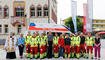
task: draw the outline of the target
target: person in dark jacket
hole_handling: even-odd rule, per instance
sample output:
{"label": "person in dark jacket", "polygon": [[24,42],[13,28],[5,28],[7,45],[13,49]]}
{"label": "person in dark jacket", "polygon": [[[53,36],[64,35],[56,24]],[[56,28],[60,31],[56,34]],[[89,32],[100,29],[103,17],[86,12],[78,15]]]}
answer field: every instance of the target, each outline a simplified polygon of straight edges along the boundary
{"label": "person in dark jacket", "polygon": [[101,41],[98,35],[98,33],[96,33],[95,38],[94,45],[95,43],[95,59],[97,59],[97,52],[98,54],[98,59],[100,60],[101,56],[100,55],[101,43]]}
{"label": "person in dark jacket", "polygon": [[52,49],[53,37],[52,32],[49,32],[48,36],[47,37],[48,42],[47,40],[48,51],[48,55],[47,53],[48,57],[48,58],[52,58]]}
{"label": "person in dark jacket", "polygon": [[[80,55],[82,56],[83,55],[84,59],[85,57],[85,38],[83,33],[81,33],[80,36],[80,41],[81,39],[80,44]],[[81,53],[83,52],[83,53],[82,55]]]}
{"label": "person in dark jacket", "polygon": [[[70,43],[71,39],[70,39],[68,34],[66,34],[66,39],[65,37],[64,41],[65,53],[65,58],[67,58],[67,55],[69,59],[70,57]],[[67,54],[68,52],[68,56]]]}

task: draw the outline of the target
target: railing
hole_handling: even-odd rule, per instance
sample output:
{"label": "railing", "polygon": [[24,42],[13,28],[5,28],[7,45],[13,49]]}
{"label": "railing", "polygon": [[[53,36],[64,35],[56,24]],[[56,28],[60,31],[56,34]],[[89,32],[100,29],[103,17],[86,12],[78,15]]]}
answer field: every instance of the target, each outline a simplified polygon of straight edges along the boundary
{"label": "railing", "polygon": [[20,24],[24,25],[25,23],[26,18],[24,17],[18,17],[12,16],[11,19],[11,24],[14,25],[18,23],[19,24]]}

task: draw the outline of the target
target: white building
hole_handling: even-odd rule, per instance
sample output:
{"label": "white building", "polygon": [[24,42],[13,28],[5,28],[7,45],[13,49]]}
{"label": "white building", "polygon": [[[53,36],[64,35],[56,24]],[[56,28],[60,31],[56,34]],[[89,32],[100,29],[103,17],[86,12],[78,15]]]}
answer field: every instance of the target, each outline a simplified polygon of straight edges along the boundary
{"label": "white building", "polygon": [[[30,22],[39,23],[49,23],[47,22],[53,23],[57,23],[57,1],[55,0],[49,0],[49,3],[48,0],[0,0],[0,39],[4,39],[8,36],[10,32],[13,32],[17,35],[19,35],[19,33],[24,33],[26,31],[27,27],[28,26]],[[48,17],[49,15],[49,19]]]}

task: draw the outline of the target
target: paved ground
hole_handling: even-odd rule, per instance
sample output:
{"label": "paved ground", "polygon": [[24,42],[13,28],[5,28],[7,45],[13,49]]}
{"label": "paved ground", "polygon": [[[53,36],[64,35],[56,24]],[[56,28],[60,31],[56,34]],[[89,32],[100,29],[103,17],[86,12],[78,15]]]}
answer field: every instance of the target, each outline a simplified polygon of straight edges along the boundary
{"label": "paved ground", "polygon": [[[101,43],[102,43],[101,48],[101,60],[105,60],[105,40],[102,40]],[[6,52],[4,50],[0,49],[0,60],[6,60],[5,55],[6,57]],[[22,59],[20,59],[19,56],[18,48],[17,47],[16,52],[17,59],[12,59],[14,60],[41,60],[39,59],[26,59],[24,55],[24,58]],[[77,60],[79,59],[74,59],[76,58],[72,59],[65,59],[55,58],[49,59],[45,58],[47,59],[41,59],[44,60]],[[78,60],[90,60],[92,59],[87,59],[81,58]],[[25,53],[23,54],[25,55]],[[94,58],[93,60],[95,60]]]}

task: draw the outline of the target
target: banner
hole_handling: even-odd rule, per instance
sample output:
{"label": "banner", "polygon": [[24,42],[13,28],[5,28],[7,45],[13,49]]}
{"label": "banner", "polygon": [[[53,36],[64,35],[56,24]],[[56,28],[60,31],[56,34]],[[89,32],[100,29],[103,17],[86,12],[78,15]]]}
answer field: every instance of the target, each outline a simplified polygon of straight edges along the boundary
{"label": "banner", "polygon": [[86,2],[84,5],[83,3],[84,14],[83,27],[83,32],[92,32],[92,25],[93,13],[93,0],[87,0],[87,5]]}
{"label": "banner", "polygon": [[77,2],[72,0],[71,1],[71,7],[72,11],[71,9],[72,16],[72,20],[74,25],[75,32],[77,32],[77,23],[76,19],[77,13]]}
{"label": "banner", "polygon": [[86,24],[87,12],[87,4],[83,4],[83,9],[84,13],[83,20],[83,32],[87,32],[86,29]]}
{"label": "banner", "polygon": [[88,19],[86,23],[87,25],[87,30],[88,32],[92,32],[92,25],[93,13],[93,0],[87,0],[88,11],[87,9],[88,13]]}

